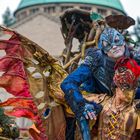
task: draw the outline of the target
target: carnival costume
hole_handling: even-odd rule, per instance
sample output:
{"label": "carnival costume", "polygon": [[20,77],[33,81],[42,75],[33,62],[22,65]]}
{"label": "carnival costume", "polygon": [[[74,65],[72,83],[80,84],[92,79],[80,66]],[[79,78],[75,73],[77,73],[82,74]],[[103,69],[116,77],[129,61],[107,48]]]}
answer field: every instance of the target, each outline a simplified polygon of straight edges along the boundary
{"label": "carnival costume", "polygon": [[[99,49],[88,49],[85,60],[78,69],[65,79],[61,85],[62,80],[68,75],[57,60],[50,56],[48,52],[43,49],[37,44],[18,33],[7,28],[1,27],[0,28],[5,34],[11,35],[10,39],[6,40],[0,40],[0,49],[3,49],[6,53],[6,55],[0,59],[0,71],[3,71],[3,74],[0,78],[0,87],[4,87],[6,91],[14,96],[14,98],[9,98],[7,101],[0,103],[0,107],[7,106],[11,106],[14,108],[9,111],[4,111],[8,115],[19,117],[25,117],[30,119],[34,122],[36,129],[32,128],[29,128],[29,132],[34,139],[41,140],[65,140],[65,131],[66,125],[65,116],[69,115],[73,117],[76,116],[77,121],[80,127],[82,136],[85,140],[90,138],[90,132],[87,120],[86,121],[85,117],[90,110],[96,115],[102,110],[102,106],[97,103],[88,99],[88,95],[93,95],[95,94],[82,95],[80,92],[84,91],[101,93],[99,92],[107,92],[109,96],[113,94],[110,89],[110,84],[112,80],[114,73],[112,69],[115,63],[104,56],[106,55]],[[83,38],[80,31],[80,42]],[[65,95],[60,88],[60,83],[62,88],[65,93]],[[109,79],[106,74],[112,75]],[[87,21],[92,21],[88,16]],[[117,35],[121,36],[117,31]],[[105,79],[101,78],[105,76]],[[68,57],[66,62],[68,61]]]}
{"label": "carnival costume", "polygon": [[[138,79],[139,75],[140,77],[140,67],[136,62],[136,61],[127,57],[123,58],[121,58],[117,63],[115,67],[116,71],[115,70],[114,80],[115,88],[118,87],[123,90],[124,93],[126,89],[128,92],[132,90],[131,97],[127,103],[125,105],[117,107],[115,104],[115,94],[117,94],[117,90],[116,93],[112,96],[114,97],[110,97],[106,95],[92,95],[90,96],[90,100],[91,102],[93,97],[93,101],[95,101],[99,102],[99,98],[101,99],[100,102],[102,104],[103,108],[99,116],[98,133],[97,139],[100,140],[124,140],[122,139],[128,140],[132,139],[136,140],[139,139],[140,129],[140,112],[138,108],[137,109],[137,104],[138,100],[133,101],[135,94],[135,88],[137,87]],[[95,138],[95,134],[93,139],[94,140]],[[125,95],[128,96],[130,95]]]}
{"label": "carnival costume", "polygon": [[[62,89],[66,95],[68,93],[69,89],[72,89],[76,91],[75,96],[77,100],[80,100],[81,98],[80,90],[83,90],[89,92],[101,93],[106,92],[109,96],[113,95],[111,92],[111,84],[113,80],[114,71],[115,61],[105,55],[104,51],[105,51],[104,48],[108,48],[106,47],[102,47],[102,41],[104,40],[109,42],[109,41],[113,42],[111,43],[113,44],[115,40],[114,39],[115,36],[118,36],[121,41],[118,43],[120,44],[124,43],[124,41],[123,37],[119,32],[112,28],[108,28],[101,34],[100,41],[100,47],[103,51],[99,49],[95,48],[91,48],[87,50],[85,58],[83,63],[79,66],[77,70],[76,70],[72,73],[65,79],[61,85]],[[131,54],[126,45],[125,50],[125,56],[131,57]],[[112,40],[108,40],[110,39],[110,36],[112,36]]]}
{"label": "carnival costume", "polygon": [[[126,139],[124,140],[129,140],[132,138],[135,140],[137,140],[139,137],[135,134],[140,133],[138,130],[140,126],[139,125],[140,122],[139,121],[140,117],[139,110],[136,109],[136,104],[135,102],[132,104],[125,106],[121,108],[117,108],[117,109],[112,108],[112,103],[114,99],[113,97],[110,99],[109,100],[107,96],[102,103],[104,107],[103,106],[103,110],[100,114],[99,118],[99,122],[98,131],[99,129],[98,136],[98,140],[121,140]],[[131,125],[130,123],[131,121]]]}
{"label": "carnival costume", "polygon": [[[68,75],[68,77],[62,82],[61,87],[65,94],[65,98],[67,102],[70,106],[72,110],[76,109],[78,107],[74,105],[77,103],[81,101],[84,105],[84,102],[82,94],[83,91],[86,91],[86,94],[91,93],[95,93],[99,94],[102,93],[106,93],[110,96],[114,95],[113,94],[111,89],[114,73],[115,60],[112,60],[114,59],[108,57],[105,53],[107,51],[114,45],[120,46],[124,44],[124,38],[119,32],[112,28],[106,28],[101,35],[99,43],[100,49],[94,48],[87,49],[86,55],[84,61],[75,71]],[[130,52],[126,46],[125,47],[125,56],[131,56]],[[107,42],[106,46],[103,46],[103,41]],[[77,115],[78,111],[72,111]],[[80,112],[80,108],[79,106],[79,110]],[[140,98],[139,96],[136,97]],[[111,44],[108,43],[110,42]]]}

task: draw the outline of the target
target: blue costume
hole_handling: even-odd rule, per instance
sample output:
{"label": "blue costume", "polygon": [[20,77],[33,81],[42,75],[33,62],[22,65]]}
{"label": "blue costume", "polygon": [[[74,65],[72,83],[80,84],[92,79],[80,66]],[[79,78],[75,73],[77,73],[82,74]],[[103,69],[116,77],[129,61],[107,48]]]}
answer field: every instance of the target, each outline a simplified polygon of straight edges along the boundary
{"label": "blue costume", "polygon": [[[70,106],[72,110],[75,114],[76,116],[80,116],[79,115],[80,110],[84,112],[85,105],[86,103],[88,104],[83,97],[80,90],[84,90],[91,93],[106,93],[111,96],[112,96],[111,86],[112,84],[114,73],[114,68],[115,62],[112,58],[108,57],[105,53],[106,51],[110,50],[113,45],[117,45],[119,46],[123,45],[124,41],[123,37],[119,32],[112,28],[110,29],[111,28],[107,29],[103,32],[100,38],[100,46],[101,44],[102,46],[102,41],[104,40],[107,42],[105,47],[101,46],[99,47],[101,47],[101,49],[93,48],[89,48],[86,53],[84,62],[78,67],[75,71],[68,75],[68,77],[62,82],[61,87],[65,94],[65,98],[67,102]],[[125,51],[124,55],[129,57],[132,55],[131,54],[127,47],[125,45]],[[76,105],[77,104],[82,104],[83,108],[82,110]],[[119,39],[120,40],[116,42],[114,37],[116,37],[116,35]],[[139,96],[138,95],[135,97],[140,98]],[[112,38],[109,38],[111,34]]]}
{"label": "blue costume", "polygon": [[[61,87],[65,94],[67,94],[69,90],[73,90],[75,91],[75,95],[74,96],[76,101],[82,100],[81,94],[80,91],[82,90],[86,91],[90,93],[106,93],[111,96],[112,94],[111,87],[113,79],[114,73],[114,69],[115,61],[108,57],[99,49],[93,48],[91,48],[87,50],[86,56],[84,61],[75,71],[68,75],[69,76],[65,79],[61,85]],[[131,55],[128,49],[126,47],[125,56],[129,56]]]}
{"label": "blue costume", "polygon": [[[74,91],[73,95],[75,100],[78,102],[83,100],[83,98],[80,92],[82,90],[84,90],[91,93],[91,92],[96,93],[107,93],[108,95],[112,95],[111,89],[111,85],[113,80],[114,70],[115,61],[111,58],[107,56],[104,52],[111,48],[110,46],[117,45],[121,45],[124,43],[124,39],[122,35],[119,32],[112,28],[107,28],[102,34],[100,38],[100,45],[103,39],[104,40],[108,42],[112,42],[113,43],[107,44],[109,46],[103,47],[101,45],[101,49],[93,48],[88,49],[86,53],[86,56],[84,61],[75,71],[68,75],[68,77],[62,82],[61,87],[65,94],[66,96],[70,90],[73,90]],[[125,45],[125,51],[124,56],[131,57],[132,57],[131,53]],[[114,41],[115,39],[113,38],[117,35],[120,41],[116,42]],[[112,38],[108,38],[110,37],[111,34],[112,36]],[[137,60],[139,60],[138,57]],[[109,32],[109,36],[108,34]]]}

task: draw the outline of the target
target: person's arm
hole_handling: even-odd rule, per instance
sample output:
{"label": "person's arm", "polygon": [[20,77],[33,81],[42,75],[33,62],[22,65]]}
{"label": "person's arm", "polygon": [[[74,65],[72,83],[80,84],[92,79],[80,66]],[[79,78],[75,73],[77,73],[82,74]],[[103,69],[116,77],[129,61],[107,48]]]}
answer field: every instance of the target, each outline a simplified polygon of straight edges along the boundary
{"label": "person's arm", "polygon": [[73,97],[76,102],[80,102],[84,99],[83,98],[79,90],[80,85],[86,81],[91,77],[92,77],[92,71],[97,68],[100,64],[101,59],[101,55],[102,55],[100,50],[98,49],[89,48],[86,54],[86,56],[84,62],[73,72],[67,76],[61,84],[61,88],[65,94],[65,96],[66,98],[70,91],[71,92],[73,93]]}
{"label": "person's arm", "polygon": [[88,124],[86,121],[86,119],[96,119],[96,117],[95,115],[99,113],[101,111],[102,107],[102,106],[97,104],[93,102],[90,102],[83,98],[83,97],[79,90],[80,85],[86,81],[92,76],[92,71],[97,68],[100,64],[101,58],[101,51],[98,49],[89,49],[87,52],[86,56],[84,61],[79,68],[72,73],[62,82],[61,87],[64,93],[65,93],[65,97],[66,101],[74,113],[76,117],[78,124],[80,128],[83,140],[90,140],[90,133]]}
{"label": "person's arm", "polygon": [[[75,113],[76,117],[77,117],[81,116],[85,109],[87,110],[87,108],[90,108],[89,111],[90,109],[91,113],[93,109],[91,106],[91,109],[89,106],[89,102],[85,100],[79,90],[80,85],[90,78],[92,75],[92,73],[94,70],[95,69],[101,65],[102,61],[102,54],[100,50],[100,49],[91,48],[87,50],[86,56],[84,61],[80,66],[80,67],[76,69],[73,73],[69,74],[67,78],[65,79],[64,80],[61,85],[61,88],[65,94],[65,97],[66,101],[71,108],[74,113]],[[90,105],[93,106],[93,105],[94,104]],[[91,118],[95,116],[91,116],[92,117]],[[89,117],[90,119],[90,115]],[[95,109],[94,110],[95,112]]]}
{"label": "person's arm", "polygon": [[67,95],[71,92],[72,92],[74,99],[76,102],[80,102],[84,99],[83,98],[79,90],[80,85],[85,81],[87,81],[92,75],[91,69],[88,67],[90,66],[84,65],[83,64],[79,67],[73,72],[66,77],[66,80],[65,78],[61,85],[61,88],[65,94],[65,97],[67,97]]}

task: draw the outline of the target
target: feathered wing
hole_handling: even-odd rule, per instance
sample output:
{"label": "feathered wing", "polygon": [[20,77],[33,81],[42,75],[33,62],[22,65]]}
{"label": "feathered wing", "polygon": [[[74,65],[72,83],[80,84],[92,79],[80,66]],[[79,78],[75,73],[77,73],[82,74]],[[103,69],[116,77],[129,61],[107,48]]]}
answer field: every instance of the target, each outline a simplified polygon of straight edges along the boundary
{"label": "feathered wing", "polygon": [[37,127],[40,132],[39,133],[35,133],[34,129],[30,129],[30,133],[37,139],[61,140],[65,139],[65,122],[63,110],[59,103],[64,103],[64,97],[63,93],[60,88],[60,84],[62,80],[66,77],[67,73],[63,69],[56,59],[50,56],[48,52],[43,49],[38,45],[20,34],[16,32],[4,27],[0,27],[0,29],[6,33],[11,34],[11,38],[8,40],[0,40],[0,49],[6,51],[6,55],[0,59],[0,72],[4,72],[0,78],[0,87],[5,88],[7,92],[15,96],[13,98],[9,98],[7,101],[0,103],[0,106],[13,106],[13,110],[6,111],[7,114],[12,115],[18,117],[25,117],[31,119],[35,122],[35,126]]}

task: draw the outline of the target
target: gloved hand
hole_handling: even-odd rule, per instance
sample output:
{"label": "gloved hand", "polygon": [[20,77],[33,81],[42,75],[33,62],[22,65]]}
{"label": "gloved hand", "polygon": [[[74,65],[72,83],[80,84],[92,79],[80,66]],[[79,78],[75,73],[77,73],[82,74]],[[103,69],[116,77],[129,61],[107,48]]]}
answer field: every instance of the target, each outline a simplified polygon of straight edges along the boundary
{"label": "gloved hand", "polygon": [[102,108],[102,105],[98,104],[94,102],[90,102],[83,98],[79,101],[76,101],[74,97],[74,94],[77,92],[72,91],[70,92],[66,94],[65,93],[65,98],[68,104],[74,113],[77,119],[78,119],[83,116],[84,117],[87,119],[94,119],[92,118],[96,119],[96,115],[97,115],[101,112]]}
{"label": "gloved hand", "polygon": [[86,119],[91,119],[92,121],[92,119],[96,120],[97,118],[96,117],[96,113],[95,108],[92,104],[86,103],[85,102],[84,110],[83,114]]}
{"label": "gloved hand", "polygon": [[[90,120],[95,119],[96,121],[96,115],[97,115],[101,112],[102,108],[103,107],[99,104],[94,103],[96,102],[89,102],[86,100],[85,100],[83,105],[79,107],[81,108],[80,109],[82,112],[81,116],[78,118],[77,119],[78,124],[80,128],[83,140],[88,140],[92,139],[90,137],[90,131],[87,119],[92,119]],[[76,115],[78,113],[77,111]]]}

